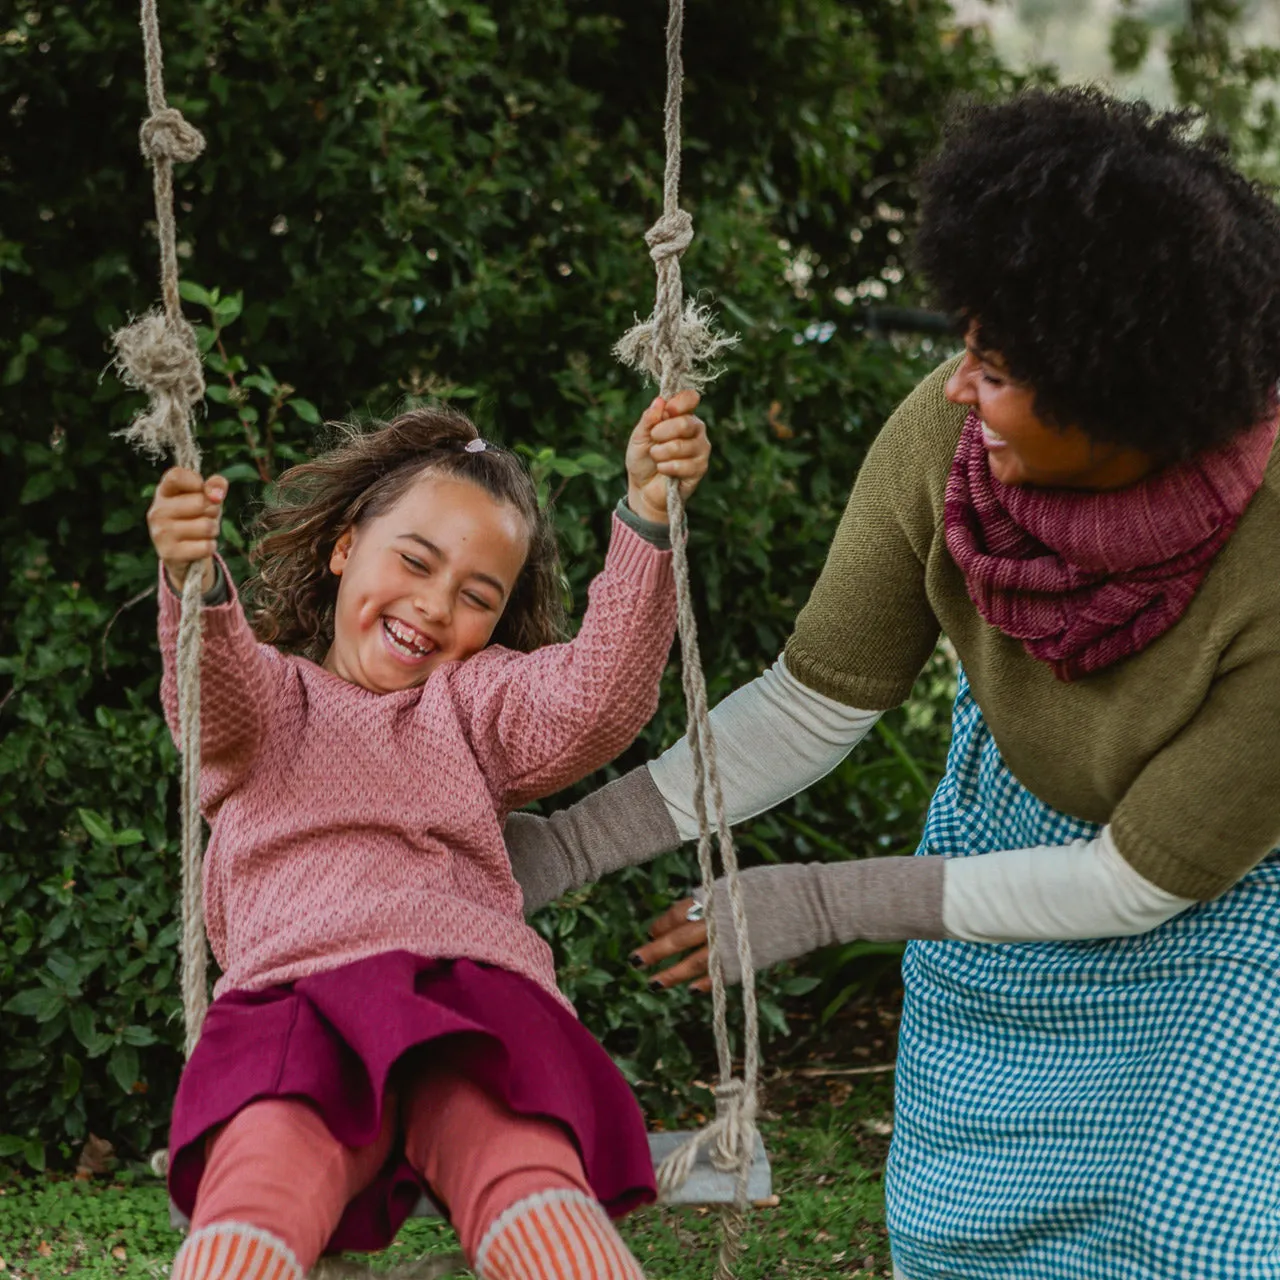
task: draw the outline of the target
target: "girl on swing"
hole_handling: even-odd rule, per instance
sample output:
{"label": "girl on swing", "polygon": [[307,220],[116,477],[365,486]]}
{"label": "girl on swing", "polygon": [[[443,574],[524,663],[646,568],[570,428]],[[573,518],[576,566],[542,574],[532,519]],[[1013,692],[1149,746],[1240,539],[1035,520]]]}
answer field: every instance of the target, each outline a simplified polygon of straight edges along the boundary
{"label": "girl on swing", "polygon": [[325,1251],[385,1248],[426,1187],[449,1214],[468,1260],[485,1280],[641,1277],[640,1269],[609,1221],[655,1196],[642,1115],[622,1077],[558,992],[549,947],[527,925],[501,835],[509,811],[570,784],[618,755],[652,715],[675,626],[664,487],[671,476],[690,494],[705,473],[710,449],[692,391],[647,408],[626,448],[629,486],[577,637],[564,644],[556,540],[527,472],[513,455],[482,440],[466,417],[440,409],[411,411],[283,475],[261,520],[251,623],[214,552],[226,482],[174,468],[162,477],[147,522],[161,564],[160,617],[165,712],[176,733],[175,650],[181,586],[189,570],[205,573],[201,806],[213,829],[203,872],[209,937],[223,976],[178,1090],[171,1130],[170,1195],[192,1224],[173,1267],[177,1280],[299,1280]]}

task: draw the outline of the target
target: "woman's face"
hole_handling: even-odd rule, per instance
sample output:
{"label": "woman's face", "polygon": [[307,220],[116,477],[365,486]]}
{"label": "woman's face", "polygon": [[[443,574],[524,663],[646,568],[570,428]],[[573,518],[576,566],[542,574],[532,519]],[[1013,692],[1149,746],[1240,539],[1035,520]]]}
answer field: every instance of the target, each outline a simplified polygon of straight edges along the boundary
{"label": "woman's face", "polygon": [[467,659],[488,645],[522,569],[528,552],[528,531],[520,512],[467,481],[428,472],[418,478],[392,509],[344,532],[331,554],[330,568],[340,579],[335,610],[334,640],[323,666],[341,677],[379,694],[419,686],[443,663]]}
{"label": "woman's face", "polygon": [[977,325],[971,325],[965,339],[965,356],[944,387],[949,401],[972,408],[980,418],[991,474],[1006,485],[1104,490],[1118,488],[1137,482],[1154,467],[1151,457],[1127,446],[1095,442],[1077,427],[1055,428],[1043,422],[1034,414],[1034,389],[1011,378],[999,354],[979,346]]}

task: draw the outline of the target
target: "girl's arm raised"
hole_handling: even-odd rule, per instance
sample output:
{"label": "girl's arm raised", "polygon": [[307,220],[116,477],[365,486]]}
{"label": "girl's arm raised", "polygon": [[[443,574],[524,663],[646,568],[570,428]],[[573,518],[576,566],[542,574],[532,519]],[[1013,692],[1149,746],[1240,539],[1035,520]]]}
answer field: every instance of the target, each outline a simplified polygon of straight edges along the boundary
{"label": "girl's arm raised", "polygon": [[202,613],[201,711],[202,733],[201,805],[207,816],[243,780],[259,748],[273,652],[255,641],[224,565],[214,557],[226,482],[219,476],[205,481],[193,472],[174,467],[163,475],[148,515],[148,528],[161,561],[159,592],[159,634],[163,665],[161,693],[166,718],[176,743],[179,739],[176,657],[181,588],[190,567],[203,564],[205,603]]}
{"label": "girl's arm raised", "polygon": [[488,649],[455,668],[449,678],[461,719],[495,801],[505,811],[562,788],[608,762],[628,746],[656,710],[659,684],[674,634],[675,608],[670,552],[657,548],[615,516],[611,542],[603,572],[592,582],[583,623],[575,640],[523,654],[503,649]]}
{"label": "girl's arm raised", "polygon": [[524,654],[488,649],[457,667],[451,681],[473,748],[497,805],[506,811],[570,784],[611,760],[631,742],[656,709],[659,682],[674,632],[675,600],[667,538],[666,489],[669,479],[678,482],[683,497],[690,496],[706,473],[710,452],[705,425],[694,413],[700,397],[687,390],[665,400],[656,397],[638,421],[627,446],[628,497],[616,517],[604,571],[593,581],[581,629],[575,641]]}

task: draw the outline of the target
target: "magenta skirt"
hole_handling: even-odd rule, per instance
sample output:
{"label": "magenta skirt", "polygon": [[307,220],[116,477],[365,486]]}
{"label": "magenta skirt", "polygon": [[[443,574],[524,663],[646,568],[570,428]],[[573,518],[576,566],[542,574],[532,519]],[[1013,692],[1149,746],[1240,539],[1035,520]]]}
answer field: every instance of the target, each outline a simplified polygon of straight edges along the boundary
{"label": "magenta skirt", "polygon": [[[190,1217],[204,1168],[206,1135],[253,1101],[275,1097],[305,1098],[319,1111],[334,1136],[350,1146],[364,1146],[378,1137],[389,1078],[398,1060],[410,1050],[452,1037],[468,1036],[468,1060],[477,1081],[517,1113],[557,1120],[575,1141],[592,1188],[613,1217],[655,1200],[655,1185],[643,1118],[631,1090],[603,1048],[563,1006],[525,977],[465,960],[435,961],[393,951],[285,985],[252,992],[232,991],[213,1003],[179,1085],[171,1127],[169,1191],[176,1206]],[[328,1246],[328,1251],[385,1249],[425,1189],[398,1143],[376,1181],[349,1205]]]}

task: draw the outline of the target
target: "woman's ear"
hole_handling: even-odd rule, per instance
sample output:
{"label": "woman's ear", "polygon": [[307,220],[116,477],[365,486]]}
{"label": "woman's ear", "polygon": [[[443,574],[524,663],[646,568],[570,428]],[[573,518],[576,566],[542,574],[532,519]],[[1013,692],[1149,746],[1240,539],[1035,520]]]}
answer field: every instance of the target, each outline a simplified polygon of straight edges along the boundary
{"label": "woman's ear", "polygon": [[353,532],[349,527],[339,537],[335,544],[329,560],[329,568],[334,575],[339,576],[343,573],[350,554],[353,536]]}

